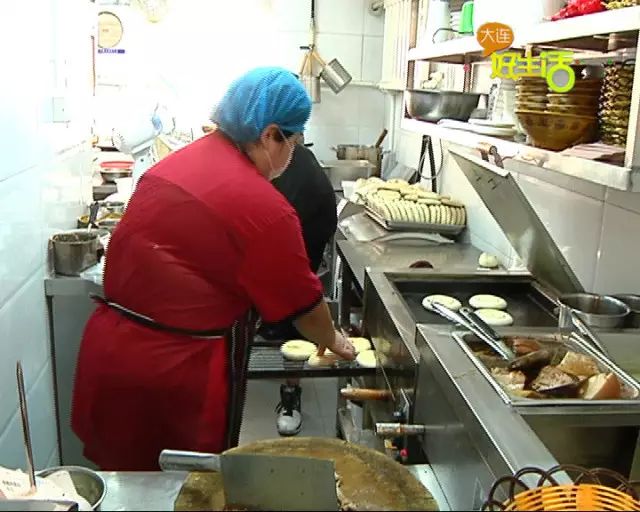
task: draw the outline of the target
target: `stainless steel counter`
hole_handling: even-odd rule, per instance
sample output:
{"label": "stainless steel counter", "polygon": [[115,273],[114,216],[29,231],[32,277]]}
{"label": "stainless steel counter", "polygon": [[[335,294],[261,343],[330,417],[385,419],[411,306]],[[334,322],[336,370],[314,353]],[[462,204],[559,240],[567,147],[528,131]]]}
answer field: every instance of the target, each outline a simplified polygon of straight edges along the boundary
{"label": "stainless steel counter", "polygon": [[[100,472],[107,484],[107,493],[101,509],[112,511],[140,511],[149,510],[172,511],[177,497],[186,477],[186,472]],[[437,502],[441,511],[451,510],[439,486],[429,465],[416,465],[407,467],[414,475],[431,493]]]}
{"label": "stainless steel counter", "polygon": [[461,244],[457,243],[443,244],[430,243],[422,241],[418,242],[402,241],[374,242],[360,242],[349,240],[341,240],[337,242],[338,252],[343,261],[350,269],[360,289],[364,289],[366,269],[370,268],[390,270],[407,270],[411,264],[419,260],[429,261],[435,269],[446,267],[449,270],[476,268],[481,252],[470,244]]}

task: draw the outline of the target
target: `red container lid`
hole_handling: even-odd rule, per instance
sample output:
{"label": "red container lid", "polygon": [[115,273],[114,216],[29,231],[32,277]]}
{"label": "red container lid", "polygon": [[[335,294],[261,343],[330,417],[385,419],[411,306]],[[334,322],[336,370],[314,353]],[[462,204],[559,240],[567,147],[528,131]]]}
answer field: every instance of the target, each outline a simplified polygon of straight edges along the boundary
{"label": "red container lid", "polygon": [[100,167],[104,169],[109,169],[130,170],[133,168],[133,162],[129,161],[106,161],[101,163],[100,162]]}

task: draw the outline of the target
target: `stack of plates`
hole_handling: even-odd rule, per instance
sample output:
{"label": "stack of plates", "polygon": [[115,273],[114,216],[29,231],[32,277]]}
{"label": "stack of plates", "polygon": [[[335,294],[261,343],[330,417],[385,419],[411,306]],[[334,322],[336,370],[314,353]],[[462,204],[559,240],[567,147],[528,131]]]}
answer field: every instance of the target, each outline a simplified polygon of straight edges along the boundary
{"label": "stack of plates", "polygon": [[619,63],[606,66],[602,92],[599,102],[598,113],[602,141],[607,144],[618,146],[625,146],[628,132],[629,118],[634,71],[633,61],[626,63]]}
{"label": "stack of plates", "polygon": [[450,23],[451,29],[458,33],[459,33],[460,29],[461,16],[461,12],[459,11],[457,12],[452,12],[450,16]]}
{"label": "stack of plates", "polygon": [[492,113],[491,119],[496,122],[509,123],[514,124],[514,116],[516,101],[516,89],[514,80],[506,79],[501,79],[499,83],[495,102]]}

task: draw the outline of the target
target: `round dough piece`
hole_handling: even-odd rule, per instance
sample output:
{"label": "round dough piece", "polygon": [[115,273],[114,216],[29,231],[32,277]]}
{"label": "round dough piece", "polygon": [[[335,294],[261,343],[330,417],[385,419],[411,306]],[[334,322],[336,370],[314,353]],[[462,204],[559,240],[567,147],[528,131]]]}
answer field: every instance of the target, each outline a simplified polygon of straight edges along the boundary
{"label": "round dough piece", "polygon": [[314,343],[304,340],[291,340],[281,344],[280,350],[284,358],[291,361],[306,361],[317,351],[317,347]]}
{"label": "round dough piece", "polygon": [[371,350],[371,344],[369,340],[365,338],[359,337],[348,338],[349,340],[354,347],[356,354],[357,354],[366,350]]}
{"label": "round dough piece", "polygon": [[330,367],[334,365],[340,358],[339,356],[328,350],[326,350],[324,356],[318,356],[317,353],[313,353],[308,359],[307,364],[311,367]]}
{"label": "round dough piece", "polygon": [[469,304],[472,308],[477,309],[486,309],[503,310],[507,308],[507,301],[501,297],[493,295],[487,294],[479,294],[474,296],[469,299]]}
{"label": "round dough piece", "polygon": [[436,295],[438,294],[425,297],[422,302],[424,308],[430,310],[429,303],[435,302],[441,304],[449,309],[454,311],[458,311],[462,306],[461,302],[453,297],[445,295]]}
{"label": "round dough piece", "polygon": [[513,324],[513,319],[511,315],[505,311],[493,309],[478,309],[475,313],[487,324],[491,326],[509,326]]}
{"label": "round dough piece", "polygon": [[486,268],[495,268],[499,266],[499,262],[496,256],[488,253],[482,253],[479,258],[479,266]]}
{"label": "round dough piece", "polygon": [[376,356],[374,350],[365,350],[359,353],[356,358],[356,361],[359,366],[366,368],[377,368],[377,363]]}

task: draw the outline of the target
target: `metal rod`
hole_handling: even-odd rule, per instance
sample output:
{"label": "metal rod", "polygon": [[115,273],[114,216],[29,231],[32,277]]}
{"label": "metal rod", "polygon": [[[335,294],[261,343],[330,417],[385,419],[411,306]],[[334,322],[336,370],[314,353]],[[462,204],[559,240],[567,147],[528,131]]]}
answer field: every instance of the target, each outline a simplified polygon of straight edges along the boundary
{"label": "metal rod", "polygon": [[16,365],[17,384],[18,388],[19,406],[21,415],[23,435],[25,447],[27,463],[27,468],[32,492],[35,492],[36,488],[35,470],[34,466],[33,457],[32,444],[30,432],[27,406],[23,370],[20,362],[18,361]]}
{"label": "metal rod", "polygon": [[397,423],[376,423],[375,428],[376,435],[382,437],[393,437],[407,435],[407,436],[422,435],[425,433],[425,425],[417,425]]}

